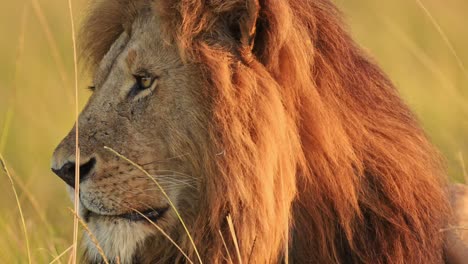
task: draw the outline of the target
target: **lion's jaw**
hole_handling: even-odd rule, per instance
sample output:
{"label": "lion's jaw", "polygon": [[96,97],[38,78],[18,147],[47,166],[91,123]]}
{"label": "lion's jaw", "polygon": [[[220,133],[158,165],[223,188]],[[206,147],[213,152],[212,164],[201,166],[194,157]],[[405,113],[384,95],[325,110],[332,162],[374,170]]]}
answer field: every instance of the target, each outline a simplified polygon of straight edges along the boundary
{"label": "lion's jaw", "polygon": [[[163,43],[159,36],[157,19],[144,11],[136,18],[131,31],[123,32],[104,57],[94,77],[95,90],[88,103],[79,118],[79,131],[80,159],[83,164],[94,158],[93,167],[80,183],[80,215],[85,221],[92,234],[85,235],[86,259],[92,263],[102,261],[102,253],[111,261],[122,263],[131,263],[138,259],[137,253],[150,239],[153,245],[160,242],[153,242],[162,236],[155,224],[170,235],[176,233],[175,226],[179,224],[172,206],[155,182],[155,179],[165,191],[176,208],[186,200],[194,204],[197,200],[199,178],[195,170],[198,150],[195,142],[206,141],[204,116],[200,107],[198,71],[195,67],[182,63],[175,49]],[[53,157],[53,169],[58,170],[66,164],[75,162],[75,128],[58,146]],[[141,74],[152,76],[153,84],[147,88],[135,87]],[[190,209],[178,208],[183,218],[188,222],[196,207],[192,205]],[[118,152],[144,168],[144,172],[109,150],[106,146]],[[154,217],[154,225],[146,220],[146,216],[162,213]]]}

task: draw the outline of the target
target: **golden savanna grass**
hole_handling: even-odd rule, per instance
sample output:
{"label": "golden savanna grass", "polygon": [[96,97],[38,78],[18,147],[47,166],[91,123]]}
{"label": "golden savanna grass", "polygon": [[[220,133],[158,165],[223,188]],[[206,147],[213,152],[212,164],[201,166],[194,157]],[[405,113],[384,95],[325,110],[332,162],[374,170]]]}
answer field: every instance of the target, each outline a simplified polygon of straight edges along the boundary
{"label": "golden savanna grass", "polygon": [[[0,151],[15,187],[24,217],[24,226],[21,217],[9,176],[0,167],[0,263],[28,263],[27,233],[32,263],[68,263],[73,242],[73,216],[67,208],[73,206],[65,192],[64,184],[49,171],[49,160],[53,149],[72,126],[75,118],[75,81],[72,34],[68,2],[53,0],[6,1],[0,10],[0,111]],[[465,15],[468,10],[468,2],[461,0],[404,0],[384,1],[362,0],[335,1],[343,10],[354,36],[372,55],[394,82],[405,100],[417,114],[430,137],[446,157],[450,176],[455,181],[461,181],[466,177],[465,162],[468,158],[468,35],[466,27]],[[79,75],[78,106],[81,109],[89,94],[85,88],[88,82],[87,77]],[[79,25],[79,19],[83,14],[85,0],[73,0],[74,21]],[[232,259],[237,257],[233,251]]]}

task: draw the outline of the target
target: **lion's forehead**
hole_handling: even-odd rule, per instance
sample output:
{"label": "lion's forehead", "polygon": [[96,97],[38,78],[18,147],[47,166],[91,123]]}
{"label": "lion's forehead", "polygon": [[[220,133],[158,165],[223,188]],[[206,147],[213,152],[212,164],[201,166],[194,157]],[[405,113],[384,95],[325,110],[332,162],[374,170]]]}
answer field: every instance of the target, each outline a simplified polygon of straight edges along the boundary
{"label": "lion's forehead", "polygon": [[181,65],[181,61],[177,49],[174,45],[168,45],[169,41],[165,40],[160,30],[160,23],[157,14],[148,12],[143,10],[139,16],[133,20],[132,30],[122,32],[112,44],[99,63],[98,67],[94,73],[94,84],[98,86],[103,84],[107,78],[112,78],[111,73],[114,68],[120,64],[126,67],[125,71],[133,68],[144,67],[158,68],[162,71],[169,67],[177,67]]}
{"label": "lion's forehead", "polygon": [[129,41],[129,37],[127,33],[123,32],[112,45],[108,52],[106,54],[101,61],[97,70],[94,76],[94,85],[100,86],[104,83],[107,76],[108,76],[120,54],[124,51]]}

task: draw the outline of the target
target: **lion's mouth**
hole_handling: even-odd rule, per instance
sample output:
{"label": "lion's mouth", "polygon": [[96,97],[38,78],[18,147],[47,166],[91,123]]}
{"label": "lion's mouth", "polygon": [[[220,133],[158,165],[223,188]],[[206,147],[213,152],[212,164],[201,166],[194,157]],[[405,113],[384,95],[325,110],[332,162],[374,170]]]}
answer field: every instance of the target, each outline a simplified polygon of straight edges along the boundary
{"label": "lion's mouth", "polygon": [[[89,222],[90,218],[115,219],[120,219],[129,221],[134,222],[139,222],[148,221],[155,222],[164,217],[167,212],[170,208],[169,205],[159,207],[151,208],[144,210],[135,210],[129,209],[130,212],[121,214],[102,213],[96,210],[93,210],[94,207],[89,207],[89,205],[85,204],[80,193],[80,211],[79,215],[86,221],[84,222]],[[74,193],[70,187],[70,193],[74,196]],[[73,202],[74,197],[71,197]]]}
{"label": "lion's mouth", "polygon": [[154,209],[150,209],[143,211],[137,211],[116,215],[105,215],[99,214],[89,210],[85,210],[84,219],[88,222],[91,217],[115,218],[127,220],[133,222],[137,222],[148,221],[155,222],[162,218],[170,208],[168,206],[160,208]]}
{"label": "lion's mouth", "polygon": [[167,207],[163,208],[155,209],[151,209],[141,212],[132,212],[119,215],[115,216],[117,217],[125,219],[136,222],[139,221],[146,221],[150,220],[150,221],[154,222],[161,218],[167,211],[170,207]]}

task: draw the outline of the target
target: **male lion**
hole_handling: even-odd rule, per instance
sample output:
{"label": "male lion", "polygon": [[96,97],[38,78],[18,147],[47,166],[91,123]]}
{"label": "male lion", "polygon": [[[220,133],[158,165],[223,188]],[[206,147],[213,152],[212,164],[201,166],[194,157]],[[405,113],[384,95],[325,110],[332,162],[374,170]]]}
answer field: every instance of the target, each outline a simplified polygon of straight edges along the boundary
{"label": "male lion", "polygon": [[[442,263],[444,258],[445,233],[440,231],[449,225],[450,213],[444,173],[439,159],[414,117],[386,76],[357,46],[343,29],[339,13],[330,0],[257,1],[253,0],[98,0],[93,6],[84,24],[81,36],[82,58],[87,61],[94,78],[94,92],[79,118],[80,172],[80,215],[96,238],[106,257],[113,263],[226,263]],[[53,170],[73,188],[75,178],[75,128],[54,152]],[[85,262],[101,263],[105,260],[89,237],[85,236]],[[129,162],[104,146],[111,148],[142,167],[151,177]],[[189,236],[177,216],[175,207],[186,224]],[[154,181],[168,193],[169,201]],[[232,227],[226,216],[232,216]]]}

